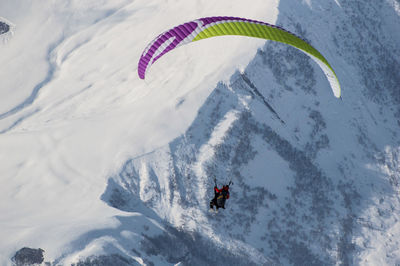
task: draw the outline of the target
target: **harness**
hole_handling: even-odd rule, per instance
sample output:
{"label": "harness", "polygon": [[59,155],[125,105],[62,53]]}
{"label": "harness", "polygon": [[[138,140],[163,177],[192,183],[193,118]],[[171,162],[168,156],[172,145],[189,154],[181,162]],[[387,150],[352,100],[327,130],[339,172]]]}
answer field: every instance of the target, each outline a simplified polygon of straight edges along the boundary
{"label": "harness", "polygon": [[226,197],[228,193],[228,191],[224,190],[223,190],[217,198],[217,202],[218,206],[222,206],[220,207],[224,206],[226,199]]}

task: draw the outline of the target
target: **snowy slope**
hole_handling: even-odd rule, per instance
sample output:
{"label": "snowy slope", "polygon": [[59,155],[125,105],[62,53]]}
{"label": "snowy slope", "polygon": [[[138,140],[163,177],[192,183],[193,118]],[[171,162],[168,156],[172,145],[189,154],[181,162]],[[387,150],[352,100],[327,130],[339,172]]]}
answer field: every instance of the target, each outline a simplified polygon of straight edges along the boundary
{"label": "snowy slope", "polygon": [[[220,79],[229,77],[236,67],[244,67],[263,42],[231,39],[230,53],[224,53],[226,40],[212,40],[204,46],[193,45],[167,57],[152,69],[146,82],[138,79],[136,70],[139,56],[149,41],[158,33],[175,25],[198,17],[222,14],[247,17],[273,22],[277,15],[276,2],[256,1],[254,6],[243,9],[241,5],[226,1],[218,3],[175,1],[171,3],[162,1],[68,1],[64,2],[50,1],[45,5],[38,1],[0,1],[2,16],[15,25],[14,34],[7,42],[1,44],[0,133],[1,159],[1,234],[0,238],[1,264],[5,264],[14,253],[23,246],[44,248],[47,260],[53,261],[69,252],[68,244],[89,229],[117,226],[118,220],[113,218],[118,211],[106,205],[100,198],[106,187],[108,176],[119,168],[127,158],[134,157],[153,150],[166,144],[185,130],[193,119],[199,107]],[[204,49],[209,50],[208,54],[198,53]],[[185,72],[178,66],[188,65]],[[170,64],[169,73],[163,70]],[[175,105],[184,102],[178,110]]]}
{"label": "snowy slope", "polygon": [[[12,26],[12,33],[0,43],[0,157],[0,264],[9,265],[12,257],[21,247],[43,248],[46,262],[56,265],[68,265],[80,262],[86,265],[211,265],[221,261],[228,265],[360,265],[393,265],[400,262],[399,238],[400,121],[400,36],[396,30],[400,24],[399,2],[394,0],[377,3],[373,1],[253,1],[245,6],[239,1],[50,1],[45,5],[38,1],[7,1],[0,2],[1,17]],[[197,18],[211,15],[230,15],[261,20],[280,25],[307,39],[326,57],[335,70],[343,88],[343,101],[335,99],[321,70],[305,54],[284,45],[246,38],[224,37],[207,40],[182,47],[168,54],[152,67],[145,82],[137,78],[137,61],[143,49],[154,36],[175,25]],[[215,175],[221,184],[232,178],[234,182],[227,208],[216,215],[207,212]],[[285,123],[280,123],[270,106]]]}

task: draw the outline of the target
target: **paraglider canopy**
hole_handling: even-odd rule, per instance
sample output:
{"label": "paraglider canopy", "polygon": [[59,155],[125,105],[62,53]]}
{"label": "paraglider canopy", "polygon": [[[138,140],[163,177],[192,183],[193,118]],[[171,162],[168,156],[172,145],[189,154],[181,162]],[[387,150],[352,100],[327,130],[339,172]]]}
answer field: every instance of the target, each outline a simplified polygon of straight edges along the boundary
{"label": "paraglider canopy", "polygon": [[138,74],[141,79],[145,79],[147,69],[166,53],[184,44],[216,36],[231,35],[237,35],[253,37],[276,41],[290,45],[302,51],[308,55],[318,64],[325,74],[329,82],[335,97],[341,98],[341,90],[339,82],[333,69],[328,62],[319,51],[318,51],[307,42],[294,34],[280,27],[263,22],[235,17],[206,17],[182,24],[164,32],[154,39],[146,48],[142,54],[138,64]]}

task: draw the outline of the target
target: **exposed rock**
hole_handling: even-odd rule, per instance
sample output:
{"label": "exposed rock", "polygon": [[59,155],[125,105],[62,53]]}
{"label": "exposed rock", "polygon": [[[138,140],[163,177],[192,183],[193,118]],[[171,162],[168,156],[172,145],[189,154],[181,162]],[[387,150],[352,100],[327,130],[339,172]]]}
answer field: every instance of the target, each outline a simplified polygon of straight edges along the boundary
{"label": "exposed rock", "polygon": [[12,259],[14,265],[19,266],[26,266],[31,265],[40,264],[43,262],[44,258],[43,256],[44,250],[40,248],[36,249],[28,248],[29,247],[25,247],[16,252],[16,253]]}
{"label": "exposed rock", "polygon": [[118,254],[111,254],[109,255],[91,256],[75,264],[70,265],[73,266],[108,266],[113,265],[124,266],[141,265],[132,259],[124,257]]}
{"label": "exposed rock", "polygon": [[10,28],[10,26],[4,22],[0,21],[0,35],[8,32]]}

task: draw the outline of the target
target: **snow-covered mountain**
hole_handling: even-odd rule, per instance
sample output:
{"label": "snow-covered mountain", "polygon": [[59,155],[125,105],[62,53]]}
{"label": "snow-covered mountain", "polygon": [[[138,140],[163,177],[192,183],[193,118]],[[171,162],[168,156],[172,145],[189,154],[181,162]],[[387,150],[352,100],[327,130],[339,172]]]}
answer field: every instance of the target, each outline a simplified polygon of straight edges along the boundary
{"label": "snow-covered mountain", "polygon": [[[43,261],[49,265],[281,265],[400,265],[400,190],[400,2],[396,0],[375,1],[309,0],[251,1],[168,1],[152,0],[126,1],[49,1],[45,6],[42,1],[2,0],[0,4],[0,206],[0,264]],[[249,38],[231,37],[214,38],[184,46],[166,55],[153,66],[144,81],[137,77],[137,62],[145,46],[160,32],[187,21],[212,15],[226,15],[251,18],[282,26],[307,40],[325,56],[334,68],[342,87],[342,101],[335,98],[322,71],[307,55],[287,45]],[[222,184],[232,179],[231,196],[225,209],[216,214],[208,212],[208,204],[213,195],[214,177]]]}

